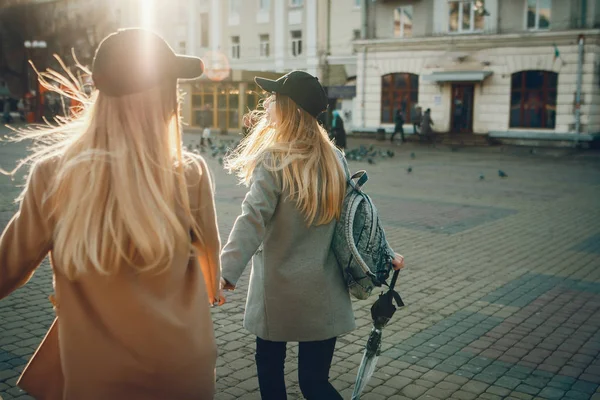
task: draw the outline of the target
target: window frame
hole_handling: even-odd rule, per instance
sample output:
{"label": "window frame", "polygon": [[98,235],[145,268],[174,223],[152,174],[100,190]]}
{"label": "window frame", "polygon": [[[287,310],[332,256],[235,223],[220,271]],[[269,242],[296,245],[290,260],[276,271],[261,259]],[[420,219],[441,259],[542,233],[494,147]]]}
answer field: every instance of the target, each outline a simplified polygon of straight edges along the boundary
{"label": "window frame", "polygon": [[[448,18],[447,29],[447,33],[452,34],[467,34],[480,33],[485,30],[485,16],[480,16],[483,18],[484,28],[475,29],[475,18],[477,13],[475,7],[476,0],[466,1],[456,0],[452,0],[447,2],[449,8],[447,14]],[[450,16],[450,3],[458,3],[459,7],[458,14],[458,22],[457,30],[453,31],[450,25],[451,21]],[[462,22],[464,14],[464,5],[469,3],[470,9],[469,24],[470,26],[468,30],[464,30],[462,27]]]}
{"label": "window frame", "polygon": [[229,15],[232,16],[239,16],[240,14],[241,0],[230,0],[228,1],[229,5],[228,9],[229,11]]}
{"label": "window frame", "polygon": [[524,0],[524,22],[525,30],[532,31],[545,31],[551,29],[552,7],[552,0],[548,0],[549,2],[549,8],[550,12],[549,16],[548,27],[544,27],[540,28],[539,26],[540,16],[540,2],[543,0],[535,0],[536,3],[535,8],[535,23],[533,27],[529,27],[528,20],[529,0]]}
{"label": "window frame", "polygon": [[[265,59],[270,57],[270,35],[268,34],[259,34],[259,57]],[[266,36],[266,41],[262,39]]]}
{"label": "window frame", "polygon": [[[412,120],[412,112],[413,106],[418,104],[419,100],[419,75],[417,74],[406,72],[396,72],[387,74],[381,76],[380,119],[380,123],[394,123],[394,119],[396,110],[396,97],[400,98],[401,95],[408,94],[408,98],[404,118],[405,124],[414,123]],[[390,107],[388,118],[384,120],[384,113],[383,106],[386,99],[389,101]],[[401,89],[396,88],[396,82],[400,76],[406,81],[406,87]],[[391,76],[390,86],[386,94],[386,88],[383,81],[389,76]],[[416,87],[413,87],[412,82],[413,77],[416,77]],[[416,92],[416,99],[413,105],[412,94]]]}
{"label": "window frame", "polygon": [[304,0],[289,0],[289,7],[292,8],[300,8],[304,6]]}
{"label": "window frame", "polygon": [[[257,0],[258,2],[258,12],[261,13],[266,13],[270,12],[271,4],[271,0]],[[263,7],[263,2],[266,3],[266,7]]]}
{"label": "window frame", "polygon": [[[230,37],[231,58],[234,59],[239,60],[241,56],[241,38],[239,35],[235,35]],[[237,43],[234,43],[234,38],[237,38]]]}
{"label": "window frame", "polygon": [[[414,24],[411,24],[411,34],[410,36],[406,36],[404,30],[405,25],[403,17],[405,9],[409,9],[411,16],[411,23],[414,19],[414,9],[412,5],[406,5],[402,6],[399,6],[394,9],[394,37],[401,38],[405,38],[412,37],[412,27],[414,27]],[[399,23],[400,25],[400,34],[396,36],[396,17],[398,14],[400,17]]]}
{"label": "window frame", "polygon": [[[303,53],[303,46],[302,39],[303,41],[302,34],[302,30],[291,30],[290,33],[290,46],[291,56],[294,57],[298,57],[302,55]],[[299,34],[300,34],[298,38],[294,38],[294,36],[293,36],[295,32],[299,32]]]}
{"label": "window frame", "polygon": [[[556,128],[558,85],[558,73],[546,70],[521,70],[511,74],[510,102],[509,105],[509,129],[536,129],[553,130]],[[537,127],[531,126],[530,118],[526,116],[525,98],[527,94],[541,94],[542,102],[541,126]],[[526,77],[528,72],[534,72],[543,73],[543,82],[541,88],[533,88],[527,87]],[[513,93],[520,93],[519,112],[519,123],[514,122],[512,117],[513,101]],[[548,107],[554,107],[554,115],[553,126],[545,126],[548,119]],[[514,75],[521,74],[519,88],[513,86]],[[555,86],[551,87],[550,82],[551,78],[555,78]],[[554,103],[549,102],[553,97]]]}

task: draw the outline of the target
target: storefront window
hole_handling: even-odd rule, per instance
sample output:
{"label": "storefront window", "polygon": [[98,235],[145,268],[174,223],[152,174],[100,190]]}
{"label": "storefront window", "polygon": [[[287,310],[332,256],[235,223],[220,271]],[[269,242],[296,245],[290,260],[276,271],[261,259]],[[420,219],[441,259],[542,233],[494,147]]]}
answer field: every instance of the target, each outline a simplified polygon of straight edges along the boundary
{"label": "storefront window", "polygon": [[199,83],[194,86],[194,91],[192,95],[192,112],[193,118],[192,125],[200,127],[214,127],[214,119],[213,115],[214,111],[214,86],[210,84]]}
{"label": "storefront window", "polygon": [[511,93],[510,127],[517,128],[542,128],[551,129],[555,128],[556,116],[556,108],[557,84],[558,74],[553,72],[533,70],[535,71],[523,71],[512,74]]}
{"label": "storefront window", "polygon": [[[241,120],[244,114],[256,108],[264,92],[254,82],[249,82],[243,85],[238,82],[203,82],[194,84],[194,89],[191,97],[192,109],[192,123],[194,126],[203,127],[207,126],[212,128],[227,129],[237,129],[241,127]],[[245,91],[240,91],[241,87],[246,87]]]}
{"label": "storefront window", "polygon": [[381,123],[393,123],[395,111],[399,109],[402,112],[406,123],[411,123],[414,117],[418,100],[418,94],[419,78],[417,74],[403,73],[395,73],[382,76],[381,114]]}

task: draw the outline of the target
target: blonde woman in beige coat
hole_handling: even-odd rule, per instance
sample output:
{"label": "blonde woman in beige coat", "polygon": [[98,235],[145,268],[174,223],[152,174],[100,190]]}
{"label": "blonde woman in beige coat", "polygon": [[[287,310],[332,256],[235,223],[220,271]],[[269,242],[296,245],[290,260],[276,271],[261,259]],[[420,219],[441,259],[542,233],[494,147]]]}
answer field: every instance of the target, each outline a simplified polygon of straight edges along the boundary
{"label": "blonde woman in beige coat", "polygon": [[[105,399],[184,400],[212,399],[214,395],[216,348],[209,306],[222,302],[218,287],[220,277],[219,254],[220,246],[210,174],[203,159],[183,152],[176,79],[198,78],[204,69],[200,59],[175,55],[162,38],[146,30],[130,29],[111,34],[99,45],[93,67],[93,79],[98,90],[88,99],[79,98],[87,104],[79,116],[57,128],[22,132],[22,138],[39,138],[46,145],[29,159],[33,165],[17,212],[0,237],[0,299],[27,282],[42,260],[49,254],[53,269],[57,322],[31,363],[31,371],[46,370],[62,378],[58,394],[42,393],[39,397],[85,400]],[[59,81],[73,96],[80,90],[75,83],[52,72],[41,73],[41,82],[51,88],[50,80]],[[25,370],[26,388],[43,386],[45,377],[28,377]],[[56,354],[56,359],[44,359],[47,354]]]}

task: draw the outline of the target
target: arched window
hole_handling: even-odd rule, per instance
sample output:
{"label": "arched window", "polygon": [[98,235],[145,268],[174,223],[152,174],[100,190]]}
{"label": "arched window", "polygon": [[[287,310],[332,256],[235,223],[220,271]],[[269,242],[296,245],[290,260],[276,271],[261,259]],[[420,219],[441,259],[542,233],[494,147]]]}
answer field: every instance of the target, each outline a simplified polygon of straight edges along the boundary
{"label": "arched window", "polygon": [[396,109],[400,109],[403,114],[406,123],[411,123],[415,117],[415,107],[418,102],[418,91],[419,79],[418,75],[409,73],[393,73],[382,76],[381,113],[381,123],[393,123]]}
{"label": "arched window", "polygon": [[510,127],[515,128],[544,128],[551,129],[555,128],[556,116],[557,82],[558,74],[550,71],[531,70],[512,73],[511,94]]}

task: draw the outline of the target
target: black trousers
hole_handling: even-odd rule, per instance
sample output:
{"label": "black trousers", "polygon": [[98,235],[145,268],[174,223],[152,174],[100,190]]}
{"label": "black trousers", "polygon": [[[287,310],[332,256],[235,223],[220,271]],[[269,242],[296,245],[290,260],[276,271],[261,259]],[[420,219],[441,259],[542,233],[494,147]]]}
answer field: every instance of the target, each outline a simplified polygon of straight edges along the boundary
{"label": "black trousers", "polygon": [[[309,400],[342,400],[341,396],[329,382],[329,372],[335,347],[336,337],[325,341],[299,342],[299,363],[298,370],[299,386],[304,397]],[[265,400],[286,400],[287,398],[284,376],[284,363],[286,356],[286,342],[276,342],[264,340],[257,337],[256,344],[256,361],[261,398]]]}
{"label": "black trousers", "polygon": [[392,143],[394,139],[394,136],[398,133],[400,133],[401,138],[402,142],[406,142],[403,128],[398,128],[400,129],[396,129],[392,135],[390,140],[391,140]]}

